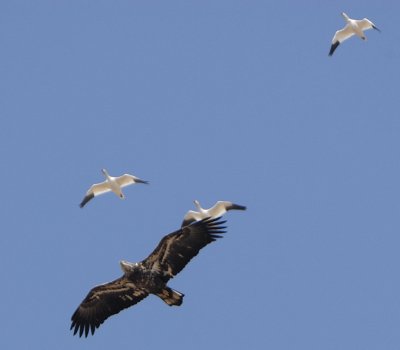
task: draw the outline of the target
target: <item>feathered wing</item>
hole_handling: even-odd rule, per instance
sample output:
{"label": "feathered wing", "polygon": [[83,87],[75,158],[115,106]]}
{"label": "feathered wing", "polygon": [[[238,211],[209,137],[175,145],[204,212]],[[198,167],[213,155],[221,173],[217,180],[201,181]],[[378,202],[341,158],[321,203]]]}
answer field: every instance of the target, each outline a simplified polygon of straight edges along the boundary
{"label": "feathered wing", "polygon": [[221,236],[225,231],[226,226],[221,226],[227,221],[221,221],[220,218],[207,218],[200,221],[195,222],[188,226],[185,226],[178,230],[166,236],[162,239],[157,247],[142,263],[147,268],[156,270],[163,272],[166,282],[177,274],[187,265],[190,260],[198,254],[201,249]]}
{"label": "feathered wing", "polygon": [[246,210],[246,207],[241,205],[236,204],[228,201],[218,201],[213,207],[209,209],[210,214],[214,217],[220,216],[226,213],[226,211],[233,210]]}
{"label": "feathered wing", "polygon": [[330,49],[329,56],[332,56],[334,52],[340,44],[340,42],[338,41],[334,44],[332,44]]}
{"label": "feathered wing", "polygon": [[361,20],[356,20],[357,25],[359,26],[362,31],[364,31],[373,28],[373,26],[372,22],[365,18]]}
{"label": "feathered wing", "polygon": [[191,211],[188,211],[183,220],[181,227],[186,226],[196,221],[198,221],[204,218],[201,213],[195,211],[189,210]]}
{"label": "feathered wing", "polygon": [[227,210],[247,210],[247,207],[242,205],[236,204],[231,202],[229,207],[227,207]]}
{"label": "feathered wing", "polygon": [[341,43],[342,42],[350,37],[355,34],[349,25],[346,25],[343,29],[336,31],[336,32],[332,40],[332,44],[330,49],[329,56],[332,56],[334,52]]}
{"label": "feathered wing", "polygon": [[87,191],[85,196],[80,204],[81,209],[82,208],[92,199],[96,196],[100,195],[107,192],[111,191],[111,190],[107,182],[103,182],[101,183],[95,184],[91,186],[89,190]]}
{"label": "feathered wing", "polygon": [[138,178],[132,175],[128,174],[125,174],[121,176],[117,178],[116,177],[116,181],[121,187],[125,187],[132,184],[137,183],[143,183],[148,184],[148,181],[145,181]]}
{"label": "feathered wing", "polygon": [[74,329],[74,336],[79,330],[79,336],[81,337],[83,333],[87,336],[91,330],[92,336],[96,329],[109,317],[120,312],[120,311],[133,305],[139,302],[143,299],[148,296],[148,292],[142,289],[136,288],[133,282],[130,281],[123,276],[123,277],[108,283],[94,287],[88,294],[73,314],[71,318],[72,323],[70,329]]}
{"label": "feathered wing", "polygon": [[332,44],[334,44],[337,42],[341,43],[349,38],[354,35],[354,33],[350,25],[346,25],[343,29],[336,31],[336,32],[332,40]]}
{"label": "feathered wing", "polygon": [[239,205],[228,201],[217,201],[214,206],[207,210],[208,214],[198,212],[194,211],[188,211],[183,220],[181,227],[186,226],[196,221],[203,219],[208,216],[213,218],[223,216],[228,210],[246,210],[246,206]]}
{"label": "feathered wing", "polygon": [[88,194],[87,193],[83,199],[80,204],[80,208],[83,208],[88,202],[94,198],[94,194],[92,193]]}

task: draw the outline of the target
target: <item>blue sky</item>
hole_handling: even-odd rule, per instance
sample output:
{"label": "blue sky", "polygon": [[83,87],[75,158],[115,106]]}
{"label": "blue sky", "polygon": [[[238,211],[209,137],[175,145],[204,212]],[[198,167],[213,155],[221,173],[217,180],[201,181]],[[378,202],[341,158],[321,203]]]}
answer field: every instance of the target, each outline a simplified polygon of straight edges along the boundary
{"label": "blue sky", "polygon": [[[127,346],[139,349],[171,348],[178,349],[351,349],[398,349],[400,345],[400,254],[399,119],[400,35],[397,23],[400,4],[368,1],[275,1],[3,1],[0,5],[0,38],[2,50],[0,70],[1,115],[0,142],[2,181],[0,256],[2,278],[1,349],[106,349]],[[229,212],[227,237],[204,249],[169,285],[186,294],[182,307],[169,308],[153,296],[107,320],[93,337],[80,340],[69,331],[71,314],[93,286],[120,277],[119,260],[140,261],[154,249],[162,236],[177,229],[196,198],[206,207],[221,199],[248,206],[247,212]],[[151,182],[149,186],[127,187],[125,202],[110,194],[95,199],[82,210],[78,206],[90,184],[101,181],[103,166],[114,176],[129,172]],[[331,58],[328,54],[333,33],[344,26],[341,11],[354,18],[369,17],[383,32],[367,31],[367,42],[354,38],[342,44]]]}

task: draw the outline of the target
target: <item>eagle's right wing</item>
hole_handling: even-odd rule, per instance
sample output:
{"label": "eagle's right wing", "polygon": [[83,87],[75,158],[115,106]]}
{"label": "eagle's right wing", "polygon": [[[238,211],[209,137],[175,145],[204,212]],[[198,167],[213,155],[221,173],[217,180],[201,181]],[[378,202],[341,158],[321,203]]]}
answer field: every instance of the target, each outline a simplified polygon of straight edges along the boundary
{"label": "eagle's right wing", "polygon": [[73,314],[71,318],[72,323],[70,329],[74,329],[74,335],[79,331],[80,338],[84,332],[86,338],[89,333],[89,329],[93,335],[95,330],[109,317],[139,302],[143,299],[148,296],[148,292],[142,289],[137,289],[134,283],[123,277],[111,282],[94,287],[88,294]]}

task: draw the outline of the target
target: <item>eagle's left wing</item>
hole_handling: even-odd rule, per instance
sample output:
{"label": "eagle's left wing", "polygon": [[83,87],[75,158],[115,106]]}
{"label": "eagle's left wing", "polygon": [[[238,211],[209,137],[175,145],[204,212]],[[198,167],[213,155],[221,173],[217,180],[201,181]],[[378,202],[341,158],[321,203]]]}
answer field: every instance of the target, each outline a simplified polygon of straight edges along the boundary
{"label": "eagle's left wing", "polygon": [[218,238],[222,238],[221,234],[225,233],[225,226],[221,226],[226,222],[219,219],[221,218],[207,218],[200,221],[195,222],[188,226],[180,227],[182,228],[166,236],[162,239],[157,247],[142,263],[147,268],[156,270],[163,273],[167,280],[173,277],[181,271],[193,257],[197,255],[201,249]]}
{"label": "eagle's left wing", "polygon": [[136,288],[133,282],[129,281],[124,276],[116,280],[93,288],[75,311],[71,318],[72,323],[70,329],[74,329],[74,335],[79,331],[80,338],[84,332],[86,338],[90,330],[93,336],[96,329],[109,317],[139,302],[150,294],[145,290]]}

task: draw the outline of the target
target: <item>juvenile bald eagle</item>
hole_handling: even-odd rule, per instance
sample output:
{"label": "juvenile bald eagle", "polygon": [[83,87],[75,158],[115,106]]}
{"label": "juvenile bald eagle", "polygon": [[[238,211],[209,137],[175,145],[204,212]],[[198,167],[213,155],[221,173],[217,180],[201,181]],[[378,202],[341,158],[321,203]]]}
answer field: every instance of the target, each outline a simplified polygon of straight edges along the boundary
{"label": "juvenile bald eagle", "polygon": [[136,263],[124,261],[119,262],[124,273],[122,277],[111,282],[94,287],[88,294],[71,317],[72,323],[70,329],[74,331],[74,336],[79,330],[79,337],[83,334],[87,337],[90,330],[93,335],[95,330],[109,317],[139,302],[150,294],[158,295],[166,304],[178,306],[182,304],[184,294],[169,288],[166,283],[182,270],[191,259],[196,256],[203,247],[221,237],[226,227],[222,225],[227,221],[222,221],[218,218],[207,218],[184,227],[164,237],[153,252],[143,261]]}

